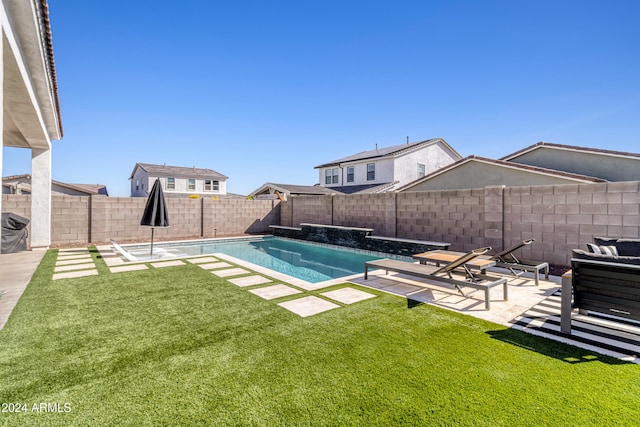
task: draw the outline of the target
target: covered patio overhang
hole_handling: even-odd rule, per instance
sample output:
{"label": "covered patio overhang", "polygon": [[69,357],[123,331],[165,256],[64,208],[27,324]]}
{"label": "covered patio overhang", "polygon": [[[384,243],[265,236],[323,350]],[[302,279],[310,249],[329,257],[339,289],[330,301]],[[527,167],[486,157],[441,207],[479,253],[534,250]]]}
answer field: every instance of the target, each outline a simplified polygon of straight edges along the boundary
{"label": "covered patio overhang", "polygon": [[[31,203],[31,224],[30,247],[35,248],[47,248],[51,242],[51,140],[62,138],[62,132],[50,27],[46,0],[8,0],[0,3],[0,28],[2,39],[0,55],[2,89],[0,93],[2,113],[0,117],[0,125],[3,147],[14,147],[30,149],[32,162],[31,167],[32,184]],[[2,176],[3,162],[2,153],[0,150],[0,176]],[[2,202],[0,198],[0,212],[2,209]]]}

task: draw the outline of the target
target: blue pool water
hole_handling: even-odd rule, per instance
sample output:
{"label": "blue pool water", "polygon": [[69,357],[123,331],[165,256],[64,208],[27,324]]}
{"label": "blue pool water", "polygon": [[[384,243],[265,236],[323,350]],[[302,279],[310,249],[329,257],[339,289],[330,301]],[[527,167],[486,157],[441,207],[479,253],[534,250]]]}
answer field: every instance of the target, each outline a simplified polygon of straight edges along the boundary
{"label": "blue pool water", "polygon": [[[257,239],[228,241],[211,241],[189,242],[168,244],[164,243],[154,245],[154,258],[169,258],[221,253],[313,283],[342,277],[363,272],[366,261],[392,256],[378,255],[331,246],[331,247],[304,242],[271,237]],[[127,246],[125,249],[140,260],[149,259],[149,245]]]}

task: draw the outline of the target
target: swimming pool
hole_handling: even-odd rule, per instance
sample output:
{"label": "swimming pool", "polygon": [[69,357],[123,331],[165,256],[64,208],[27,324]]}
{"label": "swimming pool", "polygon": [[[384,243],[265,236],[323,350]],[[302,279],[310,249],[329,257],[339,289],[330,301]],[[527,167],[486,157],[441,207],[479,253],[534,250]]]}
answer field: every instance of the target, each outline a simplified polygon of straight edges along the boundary
{"label": "swimming pool", "polygon": [[[364,272],[364,263],[371,260],[395,256],[391,255],[359,251],[343,248],[275,237],[260,238],[242,239],[229,241],[211,240],[187,242],[154,244],[154,259],[161,258],[176,258],[218,253],[222,253],[269,269],[313,283],[347,276]],[[128,252],[139,260],[149,260],[149,245],[124,246]]]}

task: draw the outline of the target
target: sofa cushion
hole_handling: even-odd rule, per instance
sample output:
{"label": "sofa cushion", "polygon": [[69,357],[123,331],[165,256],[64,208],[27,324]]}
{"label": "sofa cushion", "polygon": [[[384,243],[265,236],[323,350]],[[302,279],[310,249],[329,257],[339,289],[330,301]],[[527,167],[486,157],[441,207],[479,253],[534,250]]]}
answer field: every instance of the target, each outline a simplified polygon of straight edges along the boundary
{"label": "sofa cushion", "polygon": [[616,257],[609,255],[593,253],[578,249],[574,249],[572,252],[574,258],[590,260],[598,261],[611,262],[621,263],[628,264],[640,265],[640,257],[628,256],[623,256],[621,255]]}
{"label": "sofa cushion", "polygon": [[640,239],[622,238],[598,237],[594,237],[594,243],[599,246],[609,246],[613,245],[616,246],[619,255],[624,256],[640,256]]}
{"label": "sofa cushion", "polygon": [[599,246],[594,244],[588,243],[587,242],[587,246],[588,248],[590,253],[609,255],[616,257],[619,255],[616,246],[613,245],[609,246]]}

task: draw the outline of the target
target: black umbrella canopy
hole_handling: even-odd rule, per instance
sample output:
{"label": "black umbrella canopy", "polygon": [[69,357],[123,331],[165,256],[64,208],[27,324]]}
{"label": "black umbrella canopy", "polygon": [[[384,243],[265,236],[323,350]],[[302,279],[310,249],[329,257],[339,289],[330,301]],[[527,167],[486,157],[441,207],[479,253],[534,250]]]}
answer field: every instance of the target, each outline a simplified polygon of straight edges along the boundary
{"label": "black umbrella canopy", "polygon": [[148,198],[140,224],[144,226],[151,226],[151,238],[150,255],[153,256],[154,227],[169,227],[169,219],[165,200],[159,178],[158,180],[157,178],[148,197]]}
{"label": "black umbrella canopy", "polygon": [[145,209],[141,220],[140,225],[155,227],[169,227],[169,222],[168,213],[166,204],[159,178],[158,180],[157,178],[149,194]]}

